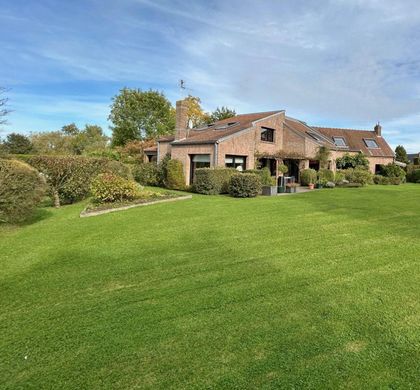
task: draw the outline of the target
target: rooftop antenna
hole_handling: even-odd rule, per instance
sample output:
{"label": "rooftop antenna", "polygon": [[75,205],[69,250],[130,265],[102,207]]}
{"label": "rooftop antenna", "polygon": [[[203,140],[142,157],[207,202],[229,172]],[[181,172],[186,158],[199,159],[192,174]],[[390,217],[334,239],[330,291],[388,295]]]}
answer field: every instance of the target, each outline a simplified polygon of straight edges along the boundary
{"label": "rooftop antenna", "polygon": [[180,79],[178,84],[180,89],[181,95],[185,96],[188,92],[188,94],[192,94],[192,90],[191,89],[186,87],[186,81],[182,79]]}

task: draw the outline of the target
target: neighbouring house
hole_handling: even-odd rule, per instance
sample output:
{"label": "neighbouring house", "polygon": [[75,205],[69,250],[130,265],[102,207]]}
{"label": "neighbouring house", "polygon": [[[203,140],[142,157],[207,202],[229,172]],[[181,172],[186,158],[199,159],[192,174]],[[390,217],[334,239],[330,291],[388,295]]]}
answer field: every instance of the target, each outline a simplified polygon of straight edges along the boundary
{"label": "neighbouring house", "polygon": [[394,152],[382,136],[381,127],[378,123],[372,131],[321,127],[311,126],[304,122],[287,116],[284,110],[239,115],[197,128],[190,129],[188,125],[187,108],[186,102],[181,100],[176,103],[176,124],[175,135],[159,138],[156,147],[144,150],[148,161],[161,161],[167,154],[183,163],[187,186],[193,183],[195,169],[205,167],[232,167],[239,170],[252,169],[256,167],[268,167],[273,176],[279,177],[278,166],[282,162],[290,168],[288,175],[293,176],[298,180],[300,170],[307,168],[319,169],[319,163],[315,157],[320,146],[326,146],[332,151],[328,167],[335,171],[336,167],[335,160],[347,153],[353,154],[361,152],[368,158],[371,172],[377,171],[380,165],[394,162]]}
{"label": "neighbouring house", "polygon": [[415,163],[415,160],[419,161],[420,159],[420,153],[417,153],[413,154],[409,154],[407,155],[408,159],[411,163]]}

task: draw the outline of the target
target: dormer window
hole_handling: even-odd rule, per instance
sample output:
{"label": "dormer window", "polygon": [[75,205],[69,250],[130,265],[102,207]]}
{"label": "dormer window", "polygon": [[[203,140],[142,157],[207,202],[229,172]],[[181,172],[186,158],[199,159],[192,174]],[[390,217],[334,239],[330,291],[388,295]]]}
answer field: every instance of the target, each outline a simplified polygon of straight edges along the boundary
{"label": "dormer window", "polygon": [[344,137],[333,137],[334,144],[338,147],[348,147],[348,146]]}
{"label": "dormer window", "polygon": [[274,132],[275,130],[271,128],[262,127],[261,130],[261,141],[268,142],[274,142]]}
{"label": "dormer window", "polygon": [[375,149],[379,148],[379,147],[377,143],[374,139],[364,139],[364,141],[366,145],[369,149]]}

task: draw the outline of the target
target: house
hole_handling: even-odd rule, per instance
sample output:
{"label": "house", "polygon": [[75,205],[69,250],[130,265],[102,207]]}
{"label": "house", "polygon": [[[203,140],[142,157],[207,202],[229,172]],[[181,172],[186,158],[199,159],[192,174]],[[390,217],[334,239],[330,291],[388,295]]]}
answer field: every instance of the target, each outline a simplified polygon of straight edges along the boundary
{"label": "house", "polygon": [[414,154],[408,154],[407,156],[409,161],[414,164],[414,163],[419,161],[420,159],[420,153],[416,153]]}
{"label": "house", "polygon": [[160,161],[169,153],[173,159],[179,159],[183,164],[187,186],[193,182],[195,169],[205,167],[231,167],[241,170],[252,169],[257,166],[269,168],[273,176],[278,177],[278,164],[283,163],[289,167],[288,175],[293,176],[298,180],[300,170],[307,168],[319,169],[319,163],[315,157],[320,146],[327,146],[331,151],[329,166],[331,170],[336,170],[336,159],[347,153],[352,154],[362,152],[368,158],[370,170],[375,173],[381,164],[393,163],[394,153],[382,136],[381,127],[378,123],[373,131],[319,127],[311,126],[300,120],[287,116],[284,110],[245,114],[226,119],[197,128],[191,129],[188,126],[187,107],[186,102],[181,100],[176,103],[176,127],[174,136],[163,137],[159,139],[155,148],[147,148],[145,152],[149,161],[155,160]]}

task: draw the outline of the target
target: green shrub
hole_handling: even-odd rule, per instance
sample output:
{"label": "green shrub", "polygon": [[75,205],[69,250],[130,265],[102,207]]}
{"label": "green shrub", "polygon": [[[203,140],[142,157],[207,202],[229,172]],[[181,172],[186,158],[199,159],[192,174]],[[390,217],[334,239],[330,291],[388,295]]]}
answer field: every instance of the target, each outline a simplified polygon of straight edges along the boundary
{"label": "green shrub", "polygon": [[162,187],[165,187],[165,184],[167,176],[167,167],[168,163],[171,159],[171,158],[170,154],[166,154],[164,158],[158,163],[158,185]]}
{"label": "green shrub", "polygon": [[270,170],[266,167],[265,167],[261,169],[254,169],[246,170],[245,173],[249,173],[258,175],[260,178],[262,187],[263,186],[271,186],[272,184],[272,179]]}
{"label": "green shrub", "polygon": [[94,201],[99,203],[135,200],[140,194],[140,187],[136,182],[121,177],[111,173],[104,173],[97,176],[93,181],[91,185],[91,191]]}
{"label": "green shrub", "polygon": [[45,181],[38,171],[29,165],[17,160],[0,160],[0,222],[4,222],[11,223],[20,222],[28,218],[36,207],[41,202],[46,190],[46,185]]}
{"label": "green shrub", "polygon": [[229,192],[229,188],[230,178],[239,172],[233,168],[200,168],[195,171],[194,177],[193,190],[198,193],[209,195],[213,195],[227,193]]}
{"label": "green shrub", "polygon": [[408,173],[407,178],[408,181],[414,183],[420,183],[420,169],[413,169]]}
{"label": "green shrub", "polygon": [[318,176],[318,180],[322,182],[334,182],[335,177],[334,176],[334,172],[331,170],[323,168],[325,169],[319,169],[317,176]]}
{"label": "green shrub", "polygon": [[346,152],[343,156],[336,159],[336,166],[339,170],[340,169],[346,170],[350,168],[363,167],[368,168],[369,166],[369,161],[363,153],[359,152],[359,153],[352,155]]}
{"label": "green shrub", "polygon": [[315,184],[317,177],[317,172],[313,169],[307,168],[309,169],[303,169],[300,173],[300,181],[301,185],[306,186],[307,186],[310,184]]}
{"label": "green shrub", "polygon": [[341,184],[345,179],[345,174],[341,171],[337,171],[335,172],[335,176],[334,180],[335,184]]}
{"label": "green shrub", "polygon": [[157,164],[151,162],[149,163],[137,164],[133,166],[132,171],[133,177],[139,184],[144,185],[151,186],[155,186],[159,185],[159,173]]}
{"label": "green shrub", "polygon": [[183,165],[181,161],[174,159],[172,159],[167,162],[166,170],[166,174],[165,185],[167,189],[181,190],[185,189],[185,178],[184,174]]}
{"label": "green shrub", "polygon": [[251,173],[237,173],[231,177],[229,188],[229,194],[234,197],[255,197],[261,192],[262,186],[260,177],[258,175]]}
{"label": "green shrub", "polygon": [[101,173],[110,173],[120,175],[126,178],[131,178],[131,173],[128,167],[118,161],[114,161],[103,158],[93,158],[77,156],[34,156],[29,159],[29,163],[45,175],[55,206],[58,207],[62,204],[73,203],[85,198],[89,195],[91,183],[96,176]]}
{"label": "green shrub", "polygon": [[381,173],[383,176],[391,178],[400,178],[402,183],[405,180],[406,174],[404,170],[402,168],[395,164],[390,163],[390,164],[382,166]]}
{"label": "green shrub", "polygon": [[347,180],[351,183],[356,183],[361,185],[364,186],[368,184],[372,183],[373,176],[370,171],[363,167],[358,167],[354,168],[350,168],[342,171],[345,175],[346,180]]}
{"label": "green shrub", "polygon": [[278,167],[279,174],[280,173],[285,174],[287,173],[289,169],[287,165],[283,164],[279,164]]}
{"label": "green shrub", "polygon": [[373,183],[377,185],[387,185],[391,184],[390,179],[390,178],[380,175],[374,175],[373,178]]}

